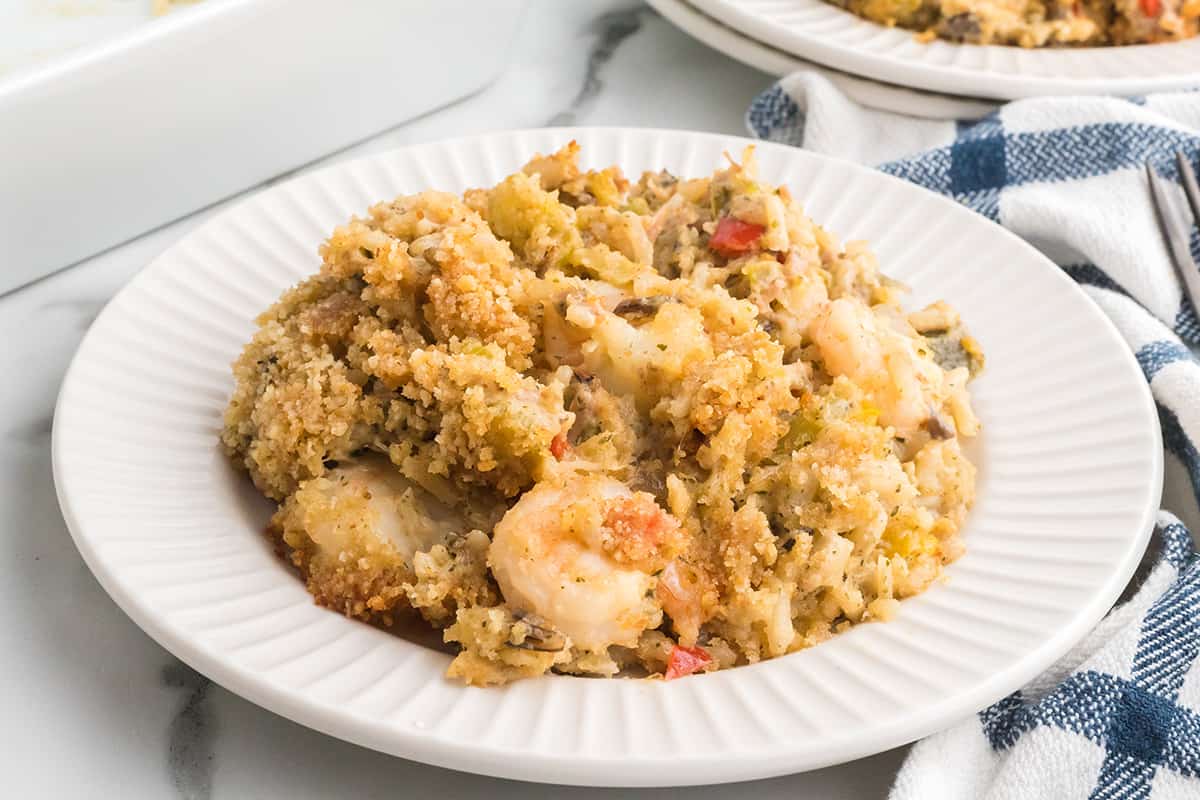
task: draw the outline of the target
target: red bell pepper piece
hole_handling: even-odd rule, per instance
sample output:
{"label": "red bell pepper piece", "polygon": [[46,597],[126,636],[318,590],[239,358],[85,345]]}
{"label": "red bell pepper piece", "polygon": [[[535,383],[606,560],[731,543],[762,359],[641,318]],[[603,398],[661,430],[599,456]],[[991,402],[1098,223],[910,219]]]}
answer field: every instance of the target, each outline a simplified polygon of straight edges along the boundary
{"label": "red bell pepper piece", "polygon": [[665,675],[665,680],[671,680],[692,674],[702,669],[712,662],[712,658],[704,649],[697,647],[688,647],[680,645],[675,645],[670,654]]}
{"label": "red bell pepper piece", "polygon": [[716,229],[708,241],[710,249],[728,258],[735,257],[752,249],[757,243],[765,231],[765,226],[743,221],[736,218],[727,216],[719,221]]}
{"label": "red bell pepper piece", "polygon": [[550,450],[555,459],[561,461],[570,448],[569,443],[565,434],[560,431],[552,440],[550,446]]}

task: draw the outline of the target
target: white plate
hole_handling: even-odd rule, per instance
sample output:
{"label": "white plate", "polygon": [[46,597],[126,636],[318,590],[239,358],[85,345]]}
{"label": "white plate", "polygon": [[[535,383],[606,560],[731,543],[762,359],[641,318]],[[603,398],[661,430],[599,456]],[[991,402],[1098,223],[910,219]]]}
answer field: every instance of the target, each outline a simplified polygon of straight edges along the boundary
{"label": "white plate", "polygon": [[741,62],[771,74],[785,76],[800,71],[815,72],[827,78],[851,99],[866,107],[923,118],[943,120],[978,119],[995,110],[999,105],[993,102],[916,90],[863,78],[803,60],[746,36],[695,9],[684,0],[647,0],[648,4],[669,21],[694,38]]}
{"label": "white plate", "polygon": [[442,678],[449,657],[317,607],[261,534],[270,508],[221,454],[216,440],[231,381],[229,365],[253,330],[252,320],[287,286],[317,269],[316,246],[334,226],[378,199],[431,187],[455,191],[495,182],[531,156],[577,138],[589,165],[621,164],[629,174],[665,167],[681,175],[704,175],[750,140],[689,132],[630,129],[551,129],[502,133],[411,147],[334,166],[268,189],[218,216],[161,255],[108,305],[85,338],[62,386],[54,425],[53,466],[64,516],[86,561],[114,600],[162,646],[227,688],[299,723],[376,749],[441,766],[529,780],[602,785],[697,784],[748,779],[814,768],[874,753],[933,732],[970,714],[1031,679],[1086,633],[1118,596],[1144,549],[1161,489],[1161,442],[1154,405],[1139,368],[1111,324],[1068,278],[1027,244],[947,199],[865,168],[779,145],[758,144],[764,177],[789,185],[813,216],[847,238],[870,239],[889,273],[915,286],[915,304],[944,296],[956,304],[987,351],[990,365],[973,390],[986,433],[973,451],[980,469],[979,498],[966,530],[967,555],[948,569],[948,581],[905,603],[895,622],[861,626],[816,648],[760,664],[671,682],[550,676],[497,689],[467,688]]}
{"label": "white plate", "polygon": [[977,97],[1008,99],[1045,95],[1088,94],[1134,95],[1200,86],[1200,38],[1174,43],[1117,47],[1026,49],[1015,47],[956,44],[944,41],[918,42],[911,30],[886,27],[861,18],[821,0],[690,0],[691,4],[722,23],[746,35],[800,57],[867,77],[926,90]]}

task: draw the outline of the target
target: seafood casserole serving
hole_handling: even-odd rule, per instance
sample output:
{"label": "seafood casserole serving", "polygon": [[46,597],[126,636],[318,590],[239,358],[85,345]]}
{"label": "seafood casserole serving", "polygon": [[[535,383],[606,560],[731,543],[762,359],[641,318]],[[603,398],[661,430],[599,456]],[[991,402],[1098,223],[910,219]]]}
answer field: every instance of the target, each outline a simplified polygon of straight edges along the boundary
{"label": "seafood casserole serving", "polygon": [[1126,45],[1176,41],[1196,36],[1200,27],[1200,0],[828,0],[834,4],[875,22],[919,31],[923,40],[940,38],[956,42],[1021,46],[1026,47]]}
{"label": "seafood casserole serving", "polygon": [[708,178],[684,179],[661,170],[628,182],[617,167],[584,172],[574,143],[489,187],[456,195],[430,191],[381,203],[334,231],[321,248],[322,267],[267,310],[238,361],[221,440],[263,493],[280,504],[268,530],[320,604],[385,627],[405,615],[420,615],[458,649],[448,674],[471,684],[494,684],[543,673],[683,675],[760,661],[816,644],[858,622],[888,619],[902,598],[923,591],[963,549],[959,535],[974,494],[974,471],[961,446],[980,429],[968,398],[968,380],[983,365],[980,349],[945,302],[905,313],[902,286],[884,277],[864,243],[841,244],[804,214],[788,190],[759,180],[751,150]]}

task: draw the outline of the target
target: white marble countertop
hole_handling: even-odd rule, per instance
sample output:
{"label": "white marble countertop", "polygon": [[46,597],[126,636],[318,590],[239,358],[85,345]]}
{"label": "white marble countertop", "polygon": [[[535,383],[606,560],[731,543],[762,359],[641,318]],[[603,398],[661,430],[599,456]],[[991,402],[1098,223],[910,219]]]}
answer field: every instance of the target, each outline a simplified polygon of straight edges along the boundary
{"label": "white marble countertop", "polygon": [[[62,376],[83,333],[109,298],[153,257],[221,207],[223,202],[0,298],[0,409],[0,628],[5,653],[0,664],[0,735],[8,796],[161,798],[340,797],[686,797],[833,798],[883,797],[903,755],[902,749],[827,770],[736,786],[635,791],[550,787],[472,776],[392,758],[307,730],[240,699],[181,664],[137,628],[104,593],[79,557],[60,516],[52,482],[49,450],[53,407]],[[508,69],[491,87],[473,97],[329,157],[323,163],[409,143],[490,130],[544,125],[607,124],[685,128],[741,134],[743,109],[771,79],[690,40],[651,11],[627,0],[537,1],[528,11]]]}

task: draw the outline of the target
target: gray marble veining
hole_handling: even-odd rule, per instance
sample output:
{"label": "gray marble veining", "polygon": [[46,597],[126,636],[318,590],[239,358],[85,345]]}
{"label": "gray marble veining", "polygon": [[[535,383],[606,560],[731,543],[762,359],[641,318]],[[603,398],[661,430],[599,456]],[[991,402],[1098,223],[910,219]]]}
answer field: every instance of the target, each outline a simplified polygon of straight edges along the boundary
{"label": "gray marble veining", "polygon": [[102,309],[106,301],[92,298],[83,298],[79,299],[56,299],[41,303],[40,308],[44,311],[51,314],[61,312],[69,315],[74,319],[74,323],[80,330],[85,331],[89,328]]}
{"label": "gray marble veining", "polygon": [[638,6],[606,12],[589,24],[589,29],[594,32],[595,40],[589,51],[582,83],[568,108],[553,115],[547,122],[547,126],[571,126],[577,124],[578,117],[586,108],[589,101],[603,90],[602,69],[614,56],[620,44],[642,28],[643,18],[653,15],[652,9]]}
{"label": "gray marble veining", "polygon": [[[48,797],[196,798],[451,797],[686,798],[702,800],[751,794],[763,799],[881,797],[902,755],[898,750],[841,767],[744,786],[636,792],[542,787],[457,773],[384,756],[307,730],[239,699],[173,658],[142,632],[106,596],[76,552],[56,505],[49,456],[53,405],[64,372],[87,327],[112,295],[150,259],[225,206],[229,201],[173,223],[0,298],[0,524],[0,636],[6,651],[0,663],[0,738],[6,758],[5,796]],[[742,134],[742,114],[749,99],[771,80],[688,39],[647,8],[628,0],[534,0],[508,68],[493,85],[473,97],[346,149],[315,165],[421,141],[504,128],[599,124],[688,128]]]}
{"label": "gray marble veining", "polygon": [[168,733],[168,764],[173,784],[182,800],[207,800],[212,796],[213,746],[217,730],[216,721],[206,701],[211,684],[210,680],[181,662],[176,660],[162,668],[162,682],[169,688],[183,690],[185,696],[180,708],[169,724]]}

